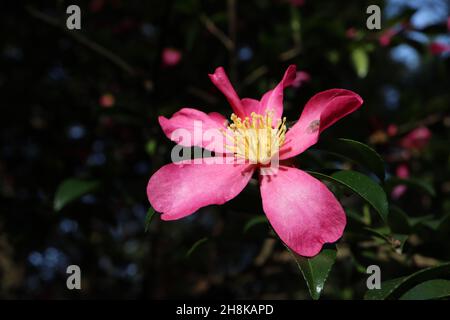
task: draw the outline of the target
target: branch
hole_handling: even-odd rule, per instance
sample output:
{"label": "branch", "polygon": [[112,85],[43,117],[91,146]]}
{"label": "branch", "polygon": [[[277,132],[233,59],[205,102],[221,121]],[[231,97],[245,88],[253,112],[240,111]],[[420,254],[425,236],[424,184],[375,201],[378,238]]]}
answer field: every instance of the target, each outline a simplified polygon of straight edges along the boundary
{"label": "branch", "polygon": [[88,38],[78,31],[73,31],[69,30],[56,19],[44,13],[27,5],[26,10],[30,15],[39,20],[55,28],[59,29],[76,41],[81,44],[88,48],[99,55],[105,58],[128,74],[132,76],[136,75],[134,68],[121,58],[106,48],[94,42]]}

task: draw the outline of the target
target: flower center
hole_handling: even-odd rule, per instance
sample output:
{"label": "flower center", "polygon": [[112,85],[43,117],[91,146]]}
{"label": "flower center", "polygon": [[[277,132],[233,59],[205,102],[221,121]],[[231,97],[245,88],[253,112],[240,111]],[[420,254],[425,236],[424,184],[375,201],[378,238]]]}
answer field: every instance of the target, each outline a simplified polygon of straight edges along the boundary
{"label": "flower center", "polygon": [[273,156],[277,154],[285,140],[286,126],[286,118],[277,121],[277,124],[273,123],[273,113],[269,111],[263,115],[252,112],[251,117],[247,117],[243,120],[234,114],[230,115],[232,123],[228,126],[227,130],[222,130],[227,139],[225,148],[229,151],[234,153],[236,157],[247,159],[252,163],[267,164]]}

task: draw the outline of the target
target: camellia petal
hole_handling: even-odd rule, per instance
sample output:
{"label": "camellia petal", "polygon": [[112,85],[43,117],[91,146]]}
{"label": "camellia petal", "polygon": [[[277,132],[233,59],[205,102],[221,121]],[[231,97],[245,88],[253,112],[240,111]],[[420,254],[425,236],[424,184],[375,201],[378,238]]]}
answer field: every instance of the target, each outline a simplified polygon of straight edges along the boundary
{"label": "camellia petal", "polygon": [[273,89],[265,93],[262,98],[260,105],[259,114],[263,114],[267,111],[272,111],[274,119],[280,119],[283,113],[283,104],[284,88],[292,85],[296,77],[296,65],[290,65],[286,71],[282,79],[278,85]]}
{"label": "camellia petal", "polygon": [[280,154],[280,159],[287,159],[299,154],[317,142],[321,132],[333,124],[340,119],[356,110],[362,105],[363,101],[359,95],[349,90],[341,89],[333,89],[321,92],[312,97],[307,103],[298,121],[286,134],[285,144],[281,147]]}
{"label": "camellia petal", "polygon": [[254,112],[258,114],[262,114],[260,112],[260,101],[250,98],[243,98],[241,101],[242,104],[244,108],[246,116],[251,117],[251,113]]}
{"label": "camellia petal", "polygon": [[[174,163],[168,164],[159,169],[150,179],[147,188],[147,195],[151,205],[157,211],[162,213],[161,219],[166,220],[175,220],[190,215],[202,207],[214,204],[222,204],[232,199],[242,191],[249,181],[253,173],[254,169],[252,165],[238,164],[236,162],[222,163],[227,160],[224,158],[210,158],[208,163],[197,164],[193,163]],[[216,160],[218,163],[211,163]]]}
{"label": "camellia petal", "polygon": [[235,114],[240,117],[245,117],[245,111],[240,99],[237,94],[229,80],[223,68],[224,67],[218,67],[213,74],[208,74],[211,80],[218,89],[224,94],[231,106]]}
{"label": "camellia petal", "polygon": [[219,153],[225,153],[224,150],[225,139],[220,130],[226,129],[227,119],[216,112],[208,114],[192,108],[184,108],[177,112],[169,119],[162,116],[159,117],[159,122],[166,136],[173,141],[185,147],[196,146],[202,147]]}
{"label": "camellia petal", "polygon": [[275,231],[281,239],[287,246],[300,255],[310,257],[319,253],[324,243],[331,243],[336,241],[342,236],[346,222],[345,212],[338,201],[323,183],[299,169],[281,166],[276,174],[268,176],[260,176],[260,186],[264,212]]}

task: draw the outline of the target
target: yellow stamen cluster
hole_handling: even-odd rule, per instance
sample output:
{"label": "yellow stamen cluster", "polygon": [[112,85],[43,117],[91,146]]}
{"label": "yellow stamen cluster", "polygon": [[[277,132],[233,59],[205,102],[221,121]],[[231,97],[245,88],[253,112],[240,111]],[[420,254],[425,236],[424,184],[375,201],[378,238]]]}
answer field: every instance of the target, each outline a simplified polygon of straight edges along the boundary
{"label": "yellow stamen cluster", "polygon": [[230,115],[232,123],[223,132],[227,139],[226,148],[229,151],[234,153],[236,157],[247,159],[252,163],[267,164],[275,154],[277,154],[285,140],[286,126],[286,118],[277,121],[277,124],[273,123],[273,113],[269,111],[263,115],[252,112],[251,117],[247,117],[243,120],[234,114]]}

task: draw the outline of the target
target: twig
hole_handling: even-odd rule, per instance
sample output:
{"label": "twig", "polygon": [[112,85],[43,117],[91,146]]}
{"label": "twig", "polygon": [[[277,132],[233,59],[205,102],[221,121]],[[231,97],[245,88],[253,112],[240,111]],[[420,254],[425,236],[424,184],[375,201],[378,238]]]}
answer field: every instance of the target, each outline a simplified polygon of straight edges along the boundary
{"label": "twig", "polygon": [[300,54],[301,52],[301,51],[300,47],[294,47],[284,52],[279,55],[279,60],[283,62],[287,61],[294,58]]}
{"label": "twig", "polygon": [[218,101],[216,97],[203,90],[200,89],[192,86],[190,86],[187,88],[187,92],[192,95],[197,97],[203,100],[207,103],[211,105],[213,105],[217,103]]}
{"label": "twig", "polygon": [[233,83],[237,83],[237,59],[236,55],[237,31],[237,27],[236,4],[236,0],[227,0],[228,14],[228,33],[232,43],[232,45],[229,49],[230,71],[230,76]]}
{"label": "twig", "polygon": [[413,122],[401,125],[398,128],[398,133],[396,134],[400,135],[410,131],[415,128],[423,126],[429,126],[439,122],[445,118],[440,114],[436,113],[434,114],[428,115],[427,117],[418,121]]}
{"label": "twig", "polygon": [[270,69],[266,66],[260,66],[248,75],[242,82],[242,86],[247,86],[254,82],[259,78],[266,74],[269,70]]}
{"label": "twig", "polygon": [[[291,23],[292,35],[294,44],[292,48],[286,51],[279,54],[278,59],[279,61],[284,62],[288,61],[298,56],[302,51],[301,36],[300,27],[301,29],[299,14],[294,8],[291,15]],[[261,66],[256,69],[248,76],[244,80],[242,85],[247,86],[256,81],[270,70],[265,66]]]}
{"label": "twig", "polygon": [[105,58],[128,74],[132,76],[137,75],[133,67],[132,67],[125,61],[117,55],[112,52],[104,47],[94,42],[88,38],[79,31],[72,31],[68,29],[63,25],[56,19],[44,13],[29,6],[26,6],[26,10],[30,15],[39,20],[51,26],[59,29],[79,43],[83,45],[91,50],[96,53]]}
{"label": "twig", "polygon": [[200,19],[205,26],[208,31],[213,35],[220,41],[221,41],[223,45],[228,49],[226,50],[231,50],[234,46],[233,42],[231,40],[223,31],[218,28],[210,18],[205,15],[200,15]]}

